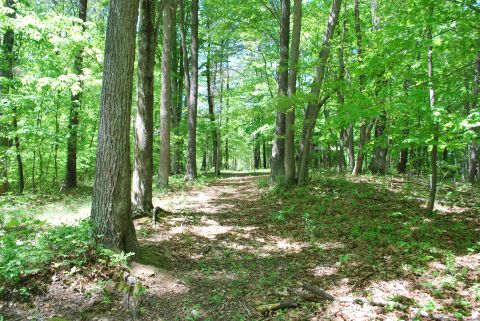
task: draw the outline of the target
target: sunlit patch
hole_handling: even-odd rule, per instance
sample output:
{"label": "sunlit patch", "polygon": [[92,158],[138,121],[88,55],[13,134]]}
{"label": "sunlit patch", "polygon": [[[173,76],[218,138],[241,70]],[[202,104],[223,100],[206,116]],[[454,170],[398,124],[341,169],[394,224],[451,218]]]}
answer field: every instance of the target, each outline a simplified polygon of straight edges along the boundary
{"label": "sunlit patch", "polygon": [[416,289],[413,283],[409,281],[403,280],[396,279],[388,281],[381,281],[373,283],[370,287],[366,290],[371,293],[371,298],[374,300],[381,300],[385,301],[390,299],[396,296],[402,296],[414,299],[417,306],[425,306],[434,300],[430,295],[420,290]]}
{"label": "sunlit patch", "polygon": [[474,271],[479,271],[480,273],[480,252],[475,254],[468,255],[457,257],[455,259],[457,266],[464,268],[462,267],[464,267]]}
{"label": "sunlit patch", "polygon": [[149,265],[145,265],[138,263],[133,262],[131,266],[131,274],[140,280],[143,286],[147,287],[147,294],[152,294],[157,296],[184,293],[188,292],[188,287],[183,283],[177,279],[171,274],[163,270]]}
{"label": "sunlit patch", "polygon": [[316,266],[311,270],[314,276],[320,277],[332,275],[336,273],[337,272],[337,268],[336,267],[326,266]]}

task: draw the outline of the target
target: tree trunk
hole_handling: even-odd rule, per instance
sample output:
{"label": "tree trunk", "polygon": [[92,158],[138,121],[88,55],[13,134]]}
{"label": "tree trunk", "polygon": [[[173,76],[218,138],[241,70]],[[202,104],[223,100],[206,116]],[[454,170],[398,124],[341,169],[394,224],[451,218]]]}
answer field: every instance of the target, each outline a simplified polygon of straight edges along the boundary
{"label": "tree trunk", "polygon": [[154,98],[154,78],[156,33],[154,29],[155,11],[155,5],[154,0],[141,0],[139,12],[138,59],[137,100],[137,106],[134,133],[134,164],[132,184],[132,194],[131,198],[134,211],[142,213],[148,213],[153,209],[152,198],[153,162],[153,120]]}
{"label": "tree trunk", "polygon": [[[3,60],[1,63],[0,76],[7,78],[7,84],[1,87],[2,94],[9,94],[11,89],[11,84],[14,79],[14,66],[17,59],[16,52],[14,51],[15,37],[14,31],[12,29],[8,28],[4,34],[2,47],[3,55]],[[13,129],[15,133],[14,138],[14,142],[16,151],[16,155],[18,176],[18,188],[20,195],[24,190],[24,177],[23,164],[21,156],[20,140],[17,132],[18,128],[17,115],[17,109],[16,104],[12,104],[12,114],[13,118],[12,123]],[[7,125],[1,133],[0,145],[3,153],[0,168],[0,194],[6,192],[8,188],[8,155],[7,153],[10,143],[7,137]],[[5,7],[10,8],[12,12],[6,13],[9,18],[16,18],[16,10],[15,1],[11,0],[5,0]]]}
{"label": "tree trunk", "polygon": [[[479,144],[475,141],[469,144],[469,176],[468,178],[470,183],[474,183],[479,174],[479,156],[480,158],[479,151]],[[473,90],[473,97],[472,106],[474,110],[478,107],[479,91],[480,83],[480,52],[477,57],[476,68]],[[478,135],[480,131],[479,128],[477,126],[476,131]]]}
{"label": "tree trunk", "polygon": [[[345,11],[343,22],[343,26],[341,34],[341,43],[338,52],[339,63],[338,80],[339,84],[344,84],[345,78],[345,68],[344,53],[345,41],[347,30],[347,24],[346,13]],[[337,162],[338,166],[338,170],[340,173],[344,171],[345,163],[344,153],[345,147],[348,143],[348,134],[346,129],[342,128],[340,131],[339,147],[338,152]],[[342,111],[345,107],[345,98],[343,88],[339,85],[337,88],[337,97],[339,105],[339,110]]]}
{"label": "tree trunk", "polygon": [[173,0],[167,0],[163,5],[163,37],[162,60],[162,77],[160,119],[160,152],[158,176],[158,186],[167,186],[169,182],[170,168],[170,129],[171,115],[170,111],[172,104],[172,57],[173,37],[176,6]]}
{"label": "tree trunk", "polygon": [[264,138],[263,141],[263,157],[262,155],[263,159],[262,161],[263,163],[263,169],[267,169],[268,167],[267,160],[267,156],[266,143]]}
{"label": "tree trunk", "polygon": [[110,2],[105,44],[104,65],[98,134],[98,144],[96,158],[96,170],[92,201],[91,217],[94,224],[94,235],[98,241],[108,247],[139,254],[135,231],[131,214],[131,181],[130,158],[130,127],[132,96],[133,70],[134,66],[136,25],[138,10],[138,0],[111,0]]}
{"label": "tree trunk", "polygon": [[297,73],[298,67],[301,30],[302,10],[302,0],[294,0],[294,12],[292,32],[292,39],[290,51],[289,71],[288,80],[288,94],[290,105],[285,117],[286,124],[285,125],[286,130],[285,137],[285,178],[287,186],[295,183],[296,170],[295,169],[295,116],[296,106],[295,101]]}
{"label": "tree trunk", "polygon": [[397,166],[398,173],[403,174],[405,174],[408,160],[408,150],[409,149],[405,148],[400,151],[400,158],[399,162]]}
{"label": "tree trunk", "polygon": [[289,54],[290,10],[290,0],[281,0],[280,42],[280,60],[277,73],[279,78],[278,83],[278,97],[279,102],[277,106],[275,133],[272,149],[272,155],[270,177],[271,184],[276,184],[282,181],[285,177],[285,168],[284,164],[285,160],[285,135],[286,125],[284,108],[285,110],[284,102],[281,97],[287,97],[288,93],[288,60]]}
{"label": "tree trunk", "polygon": [[188,150],[186,172],[185,180],[191,180],[196,179],[197,175],[196,156],[196,140],[197,118],[198,87],[198,33],[199,23],[198,18],[199,4],[199,0],[192,0],[191,29],[192,40],[191,47],[191,64],[192,62],[189,100],[188,109]]}
{"label": "tree trunk", "polygon": [[[437,186],[437,161],[438,147],[439,131],[438,124],[434,118],[433,121],[433,130],[434,132],[433,137],[432,148],[430,158],[431,175],[430,186],[430,194],[427,206],[427,213],[430,214],[433,212],[434,207],[436,198]],[[432,31],[431,26],[427,27],[427,38],[430,43],[428,49],[428,75],[429,83],[430,105],[430,112],[432,113],[432,117],[434,117],[436,93],[433,81],[434,74],[433,61]],[[433,14],[433,5],[430,5],[430,16],[434,15]]]}
{"label": "tree trunk", "polygon": [[[79,90],[76,92],[72,92],[68,128],[69,133],[67,141],[67,164],[65,182],[66,188],[73,188],[77,186],[77,146],[78,136],[79,114],[79,110],[81,106],[83,82],[80,78],[83,72],[83,49],[80,49],[75,56],[74,69],[75,73],[79,78]],[[85,32],[85,24],[87,17],[87,4],[88,0],[79,0],[79,17],[82,22],[82,31]]]}
{"label": "tree trunk", "polygon": [[[180,174],[181,170],[181,155],[182,141],[180,124],[181,124],[183,101],[183,83],[184,79],[183,72],[184,74],[183,59],[183,55],[180,43],[180,47],[175,50],[176,54],[174,56],[175,71],[174,82],[174,87],[175,93],[174,106],[172,106],[173,113],[172,118],[172,127],[175,137],[173,145],[174,149],[173,154],[172,166],[172,170],[173,174]],[[176,42],[176,37],[174,37],[173,41]]]}
{"label": "tree trunk", "polygon": [[329,95],[325,95],[320,101],[319,98],[322,88],[325,77],[328,58],[330,50],[330,42],[333,37],[338,20],[342,0],[333,0],[322,44],[319,55],[315,78],[311,86],[311,96],[313,97],[308,103],[307,109],[305,113],[305,118],[302,133],[302,140],[300,146],[300,162],[298,172],[298,183],[300,184],[304,183],[308,176],[308,161],[310,154],[311,140],[320,109],[329,97]]}
{"label": "tree trunk", "polygon": [[375,147],[373,155],[370,166],[371,171],[376,174],[385,175],[387,170],[387,154],[388,150],[386,147],[387,142],[381,140],[387,139],[384,134],[386,127],[386,116],[385,112],[382,112],[382,115],[378,117],[375,127],[375,139],[381,141],[379,142],[377,141],[378,146]]}
{"label": "tree trunk", "polygon": [[[360,126],[360,135],[358,153],[353,170],[353,176],[358,176],[361,172],[363,166],[364,156],[364,146],[367,140],[366,136],[367,124],[363,120]],[[359,0],[354,0],[354,7],[355,25],[357,48],[358,56],[358,60],[361,65],[363,58],[363,52],[362,41],[361,26],[359,4]],[[359,78],[359,84],[360,90],[362,93],[364,89],[365,79],[365,75],[361,74]]]}
{"label": "tree trunk", "polygon": [[208,47],[206,67],[207,92],[207,96],[209,115],[211,129],[212,147],[213,157],[212,162],[214,166],[214,172],[216,176],[219,171],[219,165],[218,158],[219,154],[218,145],[218,133],[217,126],[215,118],[215,114],[214,95],[212,85],[211,55],[210,45],[209,43]]}

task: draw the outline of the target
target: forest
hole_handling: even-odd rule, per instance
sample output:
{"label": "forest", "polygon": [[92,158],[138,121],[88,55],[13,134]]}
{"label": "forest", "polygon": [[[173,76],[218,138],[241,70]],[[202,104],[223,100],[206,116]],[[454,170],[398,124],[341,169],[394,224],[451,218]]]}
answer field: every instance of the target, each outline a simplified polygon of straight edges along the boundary
{"label": "forest", "polygon": [[0,320],[70,321],[75,320],[249,320],[286,320],[349,321],[389,320],[480,321],[480,0],[0,0]]}

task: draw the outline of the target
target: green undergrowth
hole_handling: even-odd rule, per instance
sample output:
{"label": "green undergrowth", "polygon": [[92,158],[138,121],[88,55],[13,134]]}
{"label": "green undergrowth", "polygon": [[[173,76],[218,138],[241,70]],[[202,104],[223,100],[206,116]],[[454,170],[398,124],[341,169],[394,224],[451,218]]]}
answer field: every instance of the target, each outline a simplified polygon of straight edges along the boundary
{"label": "green undergrowth", "polygon": [[166,187],[159,187],[154,185],[154,190],[157,192],[167,192],[184,191],[188,190],[192,188],[203,188],[217,181],[219,178],[210,173],[203,173],[198,176],[196,180],[186,181],[184,175],[180,174],[181,175],[174,175],[170,176],[169,181],[169,185]]}
{"label": "green undergrowth", "polygon": [[[378,265],[378,260],[387,256],[405,270],[419,271],[426,268],[428,263],[435,259],[445,262],[453,255],[465,255],[480,252],[480,243],[478,237],[479,216],[474,205],[464,209],[465,213],[449,212],[437,212],[432,216],[426,216],[422,201],[414,197],[409,198],[413,193],[413,188],[418,182],[402,184],[392,190],[390,182],[394,178],[387,178],[358,182],[351,178],[322,173],[314,174],[311,182],[305,185],[288,189],[277,187],[270,189],[265,201],[280,203],[279,207],[269,215],[272,222],[281,223],[290,229],[289,233],[306,240],[341,243],[353,250],[347,255],[352,255],[365,264]],[[451,186],[445,185],[438,202],[452,204],[457,199],[462,204],[475,204],[475,198],[470,188],[463,187],[456,193]],[[264,185],[264,178],[257,180],[257,185]]]}
{"label": "green undergrowth", "polygon": [[48,226],[41,221],[23,217],[9,220],[0,225],[0,297],[10,297],[26,299],[42,286],[42,280],[52,274],[60,272],[71,274],[85,271],[93,265],[99,263],[103,268],[114,270],[126,264],[129,255],[120,254],[103,248],[94,243],[91,237],[92,231],[90,220],[82,220],[78,226],[71,226],[63,225],[55,227]]}

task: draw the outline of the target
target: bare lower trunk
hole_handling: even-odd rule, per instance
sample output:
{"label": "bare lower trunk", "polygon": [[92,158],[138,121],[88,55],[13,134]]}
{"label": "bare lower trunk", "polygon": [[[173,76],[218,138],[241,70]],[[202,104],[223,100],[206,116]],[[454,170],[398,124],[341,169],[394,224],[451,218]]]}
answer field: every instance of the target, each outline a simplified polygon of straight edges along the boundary
{"label": "bare lower trunk", "polygon": [[385,140],[387,139],[384,134],[386,126],[386,117],[385,113],[381,113],[383,114],[379,117],[375,126],[375,138],[377,142],[378,146],[375,147],[373,154],[372,160],[370,166],[371,171],[376,174],[385,175],[387,170],[387,154],[388,150],[386,146],[387,142]]}
{"label": "bare lower trunk", "polygon": [[198,0],[192,0],[191,29],[192,38],[191,49],[191,64],[192,62],[189,100],[188,109],[188,150],[186,170],[186,174],[185,179],[190,180],[197,178],[196,153],[196,140],[197,118],[198,79],[198,29],[199,25],[198,18],[199,5]]}
{"label": "bare lower trunk", "polygon": [[[431,175],[430,184],[430,193],[428,202],[427,207],[427,213],[432,213],[435,205],[436,196],[437,188],[437,158],[438,150],[439,128],[438,124],[434,118],[433,121],[433,129],[434,133],[433,137],[432,148],[430,158]],[[434,84],[433,79],[434,75],[433,60],[433,47],[430,42],[428,49],[428,74],[429,82],[430,104],[430,112],[432,113],[432,117],[434,117],[435,109],[436,96]],[[430,26],[427,29],[427,39],[432,43],[432,30]],[[433,4],[430,7],[430,14],[433,15]]]}
{"label": "bare lower trunk", "polygon": [[302,13],[302,0],[294,0],[294,12],[292,32],[292,41],[290,51],[290,59],[289,66],[290,72],[288,76],[288,93],[290,104],[289,109],[286,114],[285,121],[286,121],[285,146],[285,157],[284,161],[285,171],[285,176],[286,184],[291,185],[295,183],[296,174],[295,165],[295,117],[296,105],[291,103],[294,101],[294,97],[296,93],[296,84],[299,55]]}
{"label": "bare lower trunk", "polygon": [[319,101],[319,97],[323,86],[330,49],[330,42],[333,37],[338,20],[341,4],[341,0],[333,0],[322,44],[319,55],[318,64],[316,70],[316,75],[312,85],[311,93],[313,98],[309,101],[305,115],[304,126],[302,132],[302,140],[300,146],[300,162],[298,172],[298,183],[300,184],[304,183],[308,176],[308,160],[310,156],[310,146],[318,114],[323,105],[330,96],[330,94],[324,95],[323,99]]}
{"label": "bare lower trunk", "polygon": [[[272,155],[270,177],[271,184],[276,184],[285,179],[285,132],[286,128],[284,106],[283,107],[284,101],[279,99],[279,104],[277,107],[275,131],[275,136],[272,148]],[[278,70],[278,74],[279,78],[278,83],[278,92],[279,98],[283,97],[287,97],[288,85],[288,63],[289,49],[290,15],[290,0],[281,0],[281,11],[280,34],[280,60]]]}
{"label": "bare lower trunk", "polygon": [[[474,183],[479,174],[480,167],[479,160],[480,155],[479,154],[479,150],[480,148],[478,142],[473,142],[469,144],[469,182]],[[480,77],[480,52],[477,57],[476,68],[476,72],[474,81],[473,92],[473,97],[472,106],[474,110],[479,106],[478,101],[479,97]],[[480,134],[480,128],[477,127],[476,130],[477,134]]]}
{"label": "bare lower trunk", "polygon": [[132,204],[134,210],[143,213],[147,213],[153,209],[152,198],[153,162],[153,125],[154,91],[155,43],[154,18],[155,20],[155,5],[153,0],[141,0],[140,5],[139,18],[140,16],[138,42],[138,68],[137,91],[137,106],[134,133],[134,165],[132,183]]}
{"label": "bare lower trunk", "polygon": [[[66,188],[73,188],[77,186],[77,152],[78,136],[79,114],[79,110],[81,105],[83,81],[79,79],[80,90],[77,92],[72,92],[68,127],[69,133],[67,141],[67,164],[65,182]],[[80,77],[83,72],[83,48],[75,56],[74,70],[76,75]],[[79,17],[82,22],[82,30],[85,31],[84,23],[86,22],[87,16],[87,0],[79,0]]]}
{"label": "bare lower trunk", "polygon": [[108,247],[138,254],[138,245],[131,214],[131,181],[130,158],[130,128],[133,74],[135,51],[136,22],[138,13],[138,0],[111,0],[106,34],[103,77],[98,134],[98,144],[96,158],[96,172],[93,190],[91,216],[94,226],[94,235],[98,241]]}
{"label": "bare lower trunk", "polygon": [[170,131],[172,96],[172,51],[173,43],[172,39],[175,25],[174,24],[176,7],[173,0],[169,0],[164,3],[163,12],[163,37],[162,60],[162,91],[160,115],[160,154],[157,186],[167,186],[169,182],[170,168]]}
{"label": "bare lower trunk", "polygon": [[400,151],[400,158],[399,162],[397,166],[398,173],[403,174],[405,174],[408,160],[408,149],[405,148]]}

